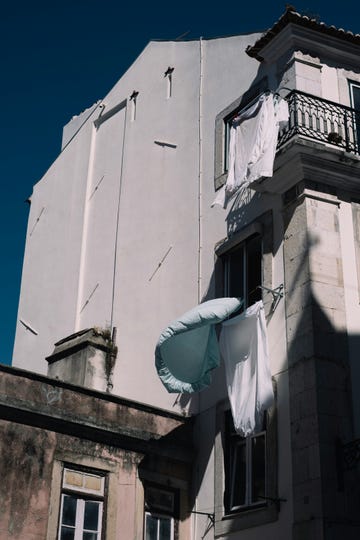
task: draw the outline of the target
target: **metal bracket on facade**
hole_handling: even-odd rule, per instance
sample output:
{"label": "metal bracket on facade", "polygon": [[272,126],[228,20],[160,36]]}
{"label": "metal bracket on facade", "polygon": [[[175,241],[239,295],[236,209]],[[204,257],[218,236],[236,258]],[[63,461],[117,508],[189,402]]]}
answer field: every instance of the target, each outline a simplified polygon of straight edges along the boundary
{"label": "metal bracket on facade", "polygon": [[204,512],[196,511],[191,511],[190,513],[192,514],[203,515],[207,516],[211,522],[212,525],[216,524],[215,523],[215,513]]}
{"label": "metal bracket on facade", "polygon": [[270,497],[262,496],[258,495],[258,498],[275,503],[278,511],[280,511],[280,503],[283,502],[287,502],[287,499],[278,497]]}
{"label": "metal bracket on facade", "polygon": [[336,447],[337,467],[338,487],[341,492],[344,488],[344,470],[350,471],[349,470],[355,469],[360,462],[360,439],[356,439],[347,443],[343,444],[340,439],[336,439]]}
{"label": "metal bracket on facade", "polygon": [[29,324],[23,320],[21,319],[19,319],[19,322],[28,330],[35,335],[38,335],[38,332]]}
{"label": "metal bracket on facade", "polygon": [[273,289],[263,286],[260,285],[256,288],[262,289],[266,291],[271,293],[273,297],[273,300],[271,308],[271,312],[274,312],[281,298],[283,298],[284,294],[283,290],[285,285],[281,284],[279,286]]}
{"label": "metal bracket on facade", "polygon": [[342,445],[343,464],[347,470],[350,470],[356,467],[356,466],[360,461],[360,439],[357,439]]}

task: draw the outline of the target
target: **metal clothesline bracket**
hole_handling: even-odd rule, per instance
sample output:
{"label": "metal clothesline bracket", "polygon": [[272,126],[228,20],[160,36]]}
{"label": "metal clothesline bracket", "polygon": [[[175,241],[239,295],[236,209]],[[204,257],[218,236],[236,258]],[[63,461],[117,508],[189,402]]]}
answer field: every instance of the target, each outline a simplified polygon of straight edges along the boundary
{"label": "metal clothesline bracket", "polygon": [[257,286],[257,289],[261,289],[271,293],[273,297],[273,300],[271,308],[271,312],[274,312],[280,300],[280,299],[284,297],[284,286],[285,285],[281,284],[279,286],[273,289],[260,285]]}
{"label": "metal clothesline bracket", "polygon": [[280,503],[283,502],[287,502],[287,499],[279,497],[271,497],[258,495],[259,498],[268,501],[273,502],[276,506],[278,510],[279,512],[280,510]]}
{"label": "metal clothesline bracket", "polygon": [[204,512],[198,511],[193,511],[193,509],[190,513],[192,514],[203,515],[207,516],[213,525],[215,524],[215,513]]}

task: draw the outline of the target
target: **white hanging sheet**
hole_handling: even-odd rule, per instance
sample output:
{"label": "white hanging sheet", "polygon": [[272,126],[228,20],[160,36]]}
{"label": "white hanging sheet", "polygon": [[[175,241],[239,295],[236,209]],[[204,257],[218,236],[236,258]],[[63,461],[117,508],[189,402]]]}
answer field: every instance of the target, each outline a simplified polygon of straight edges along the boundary
{"label": "white hanging sheet", "polygon": [[224,359],[228,394],[236,432],[245,437],[262,430],[264,412],[273,404],[274,398],[269,361],[266,324],[262,300],[247,309],[243,314],[222,323],[220,339],[220,350]]}
{"label": "white hanging sheet", "polygon": [[262,177],[271,177],[273,173],[273,165],[275,157],[279,128],[288,122],[289,112],[287,102],[279,97],[270,93],[261,95],[255,104],[246,109],[233,119],[230,129],[229,154],[229,165],[228,176],[225,184],[219,191],[212,205],[218,204],[225,208],[229,202],[239,191],[247,188],[250,183]]}

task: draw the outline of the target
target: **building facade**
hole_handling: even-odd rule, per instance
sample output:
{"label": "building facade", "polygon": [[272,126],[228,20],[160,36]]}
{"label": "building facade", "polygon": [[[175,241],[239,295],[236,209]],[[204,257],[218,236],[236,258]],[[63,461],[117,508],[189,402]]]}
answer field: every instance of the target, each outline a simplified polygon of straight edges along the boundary
{"label": "building facade", "polygon": [[[185,471],[178,481],[186,493],[188,507],[176,513],[179,524],[161,532],[160,513],[147,510],[142,497],[131,510],[140,514],[137,537],[131,528],[118,528],[114,538],[141,538],[151,524],[150,539],[269,538],[279,540],[358,538],[360,497],[356,464],[360,433],[358,385],[360,370],[358,359],[360,327],[359,288],[360,224],[359,167],[360,37],[303,16],[290,7],[267,33],[195,41],[151,42],[106,97],[64,127],[62,152],[32,193],[13,364],[20,371],[16,377],[29,377],[23,370],[35,373],[32,380],[50,385],[76,384],[75,393],[92,386],[95,402],[126,400],[133,408],[149,407],[155,419],[163,414],[176,423],[191,417],[194,449],[190,482]],[[265,416],[263,430],[244,440],[233,431],[223,364],[213,373],[212,384],[202,392],[175,396],[165,391],[154,368],[154,349],[159,335],[171,320],[200,302],[217,297],[243,295],[248,306],[261,297],[265,308],[275,403]],[[229,126],[232,118],[268,91],[288,100],[289,120],[279,137],[273,176],[257,180],[226,209],[211,206],[217,191],[227,180]],[[65,336],[81,341],[84,329],[117,329],[117,338],[91,345],[102,352],[79,359],[79,343],[69,355],[61,352]],[[72,493],[65,474],[79,471],[67,457],[59,459],[63,471],[61,492]],[[58,497],[46,526],[63,526]],[[165,490],[168,471],[164,466],[155,487]],[[97,464],[87,471],[96,476],[100,491],[102,483]],[[170,423],[166,433],[155,430],[156,437],[165,438],[174,427]],[[79,365],[85,366],[83,375],[76,379]]]}

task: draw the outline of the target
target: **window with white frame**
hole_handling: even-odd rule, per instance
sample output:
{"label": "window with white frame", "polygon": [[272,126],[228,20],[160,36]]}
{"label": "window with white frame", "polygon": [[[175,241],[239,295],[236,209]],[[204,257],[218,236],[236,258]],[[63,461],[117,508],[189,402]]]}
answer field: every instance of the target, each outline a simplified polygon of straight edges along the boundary
{"label": "window with white frame", "polygon": [[59,525],[58,540],[101,540],[102,536],[102,523],[104,496],[105,477],[104,475],[86,471],[76,470],[65,467],[63,473],[61,504]]}
{"label": "window with white frame", "polygon": [[145,504],[144,527],[144,540],[175,540],[177,536],[176,532],[177,526],[177,522],[176,518],[178,510],[178,493],[173,490],[169,490],[157,485],[147,485],[145,489]]}
{"label": "window with white frame", "polygon": [[238,435],[234,428],[231,412],[227,410],[225,424],[225,451],[224,455],[225,477],[225,505],[226,513],[237,512],[250,507],[254,507],[266,504],[266,471],[267,467],[266,458],[266,414],[264,417],[264,425],[262,431],[251,436],[245,438]]}
{"label": "window with white frame", "polygon": [[360,110],[360,82],[355,82],[349,81],[350,89],[351,107],[357,110]]}
{"label": "window with white frame", "polygon": [[349,81],[350,99],[351,107],[357,111],[353,115],[353,119],[352,119],[354,126],[354,136],[356,139],[355,144],[356,142],[357,153],[360,153],[360,82]]}
{"label": "window with white frame", "polygon": [[172,517],[150,513],[149,511],[145,511],[145,531],[144,540],[174,540],[174,521]]}

